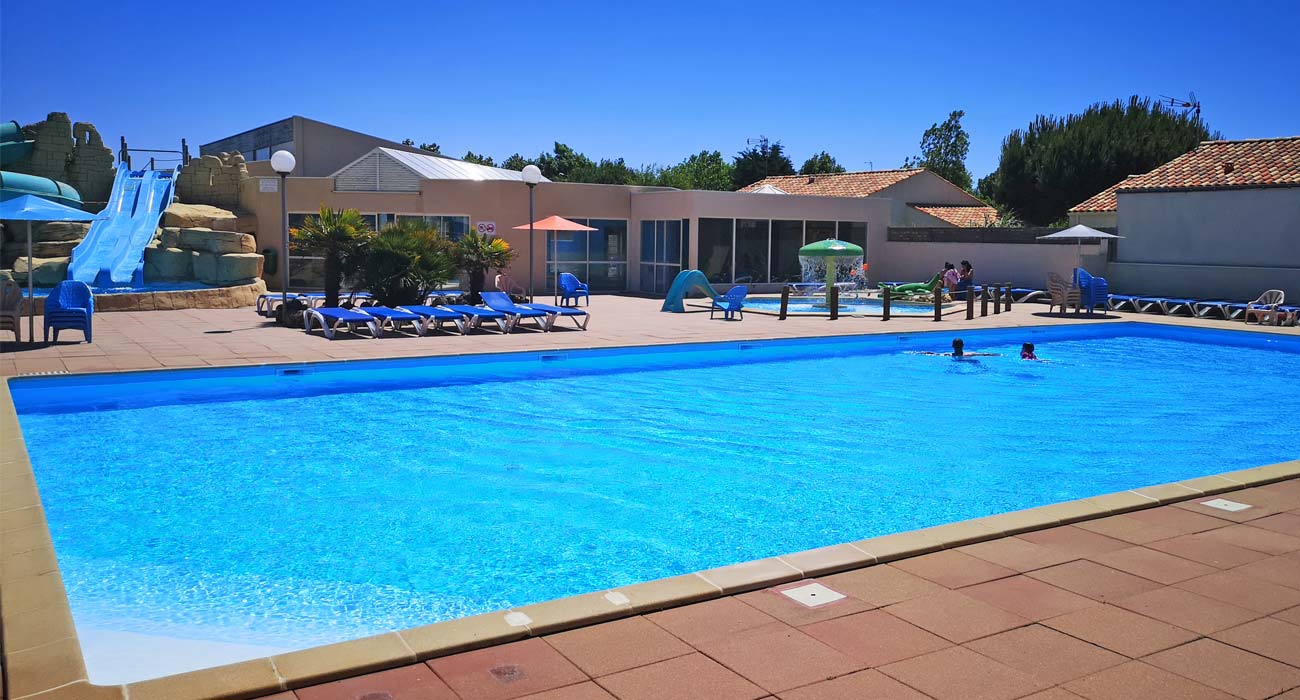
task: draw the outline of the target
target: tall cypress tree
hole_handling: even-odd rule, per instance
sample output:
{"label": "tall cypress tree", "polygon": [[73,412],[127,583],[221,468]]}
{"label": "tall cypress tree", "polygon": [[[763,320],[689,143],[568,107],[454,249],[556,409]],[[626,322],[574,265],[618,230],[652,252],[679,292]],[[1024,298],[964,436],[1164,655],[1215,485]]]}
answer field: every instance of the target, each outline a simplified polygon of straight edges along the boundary
{"label": "tall cypress tree", "polygon": [[1081,114],[1060,117],[1039,115],[1024,129],[1016,129],[1004,140],[998,169],[979,181],[978,193],[1030,225],[1048,225],[1064,219],[1069,208],[1131,175],[1144,173],[1196,147],[1202,141],[1221,136],[1211,133],[1199,116],[1172,111],[1155,102],[1135,96],[1126,101],[1093,104]]}

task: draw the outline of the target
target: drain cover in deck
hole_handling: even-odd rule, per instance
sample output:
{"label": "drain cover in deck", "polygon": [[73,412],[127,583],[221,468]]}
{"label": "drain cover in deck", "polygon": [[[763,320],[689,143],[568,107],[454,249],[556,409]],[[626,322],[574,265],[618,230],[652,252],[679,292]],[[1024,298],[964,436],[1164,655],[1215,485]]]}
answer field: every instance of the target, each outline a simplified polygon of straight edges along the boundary
{"label": "drain cover in deck", "polygon": [[1251,508],[1251,505],[1219,498],[1201,502],[1202,505],[1230,512],[1237,512]]}
{"label": "drain cover in deck", "polygon": [[844,599],[846,596],[831,589],[819,583],[808,584],[785,589],[780,591],[781,594],[807,607],[816,607],[839,600]]}

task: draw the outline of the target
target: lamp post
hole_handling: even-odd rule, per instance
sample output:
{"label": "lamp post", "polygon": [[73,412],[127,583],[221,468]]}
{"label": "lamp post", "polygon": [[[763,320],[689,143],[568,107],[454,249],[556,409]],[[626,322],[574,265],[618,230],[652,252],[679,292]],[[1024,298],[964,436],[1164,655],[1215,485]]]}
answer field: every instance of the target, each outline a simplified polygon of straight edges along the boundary
{"label": "lamp post", "polygon": [[533,280],[534,276],[533,267],[534,263],[533,254],[533,242],[534,232],[533,228],[534,214],[534,189],[541,179],[541,171],[536,165],[530,164],[524,167],[522,171],[522,179],[529,189],[529,260],[528,285],[529,301],[533,302],[534,287]]}
{"label": "lamp post", "polygon": [[282,225],[281,258],[282,292],[281,314],[287,320],[287,298],[290,284],[289,269],[289,236],[286,188],[288,174],[296,167],[296,159],[290,151],[281,150],[276,152],[270,157],[272,169],[280,176],[279,190],[281,195]]}

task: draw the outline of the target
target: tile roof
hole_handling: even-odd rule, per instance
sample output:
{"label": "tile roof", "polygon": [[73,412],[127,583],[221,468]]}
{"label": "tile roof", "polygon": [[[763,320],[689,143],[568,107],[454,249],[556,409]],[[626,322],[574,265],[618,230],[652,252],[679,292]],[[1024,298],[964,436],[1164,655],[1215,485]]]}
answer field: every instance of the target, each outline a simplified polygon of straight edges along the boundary
{"label": "tile roof", "polygon": [[959,227],[981,227],[993,225],[999,220],[998,212],[992,207],[984,205],[974,206],[961,206],[918,204],[908,204],[913,208],[924,213],[935,217]]}
{"label": "tile roof", "polygon": [[854,172],[831,174],[776,176],[769,177],[741,189],[740,192],[752,192],[766,185],[778,188],[784,192],[793,195],[837,196],[844,197],[867,197],[922,172],[920,168]]}
{"label": "tile roof", "polygon": [[1133,175],[1070,209],[1075,212],[1117,210],[1117,192],[1167,191],[1300,186],[1300,136],[1277,138],[1203,142],[1196,148],[1142,175]]}

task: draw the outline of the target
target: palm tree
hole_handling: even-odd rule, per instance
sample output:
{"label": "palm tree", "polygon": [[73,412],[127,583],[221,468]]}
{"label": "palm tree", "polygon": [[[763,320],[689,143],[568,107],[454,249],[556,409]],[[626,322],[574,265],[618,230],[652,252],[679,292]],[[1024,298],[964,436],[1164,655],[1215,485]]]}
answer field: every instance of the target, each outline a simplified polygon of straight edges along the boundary
{"label": "palm tree", "polygon": [[472,232],[461,237],[454,247],[456,266],[468,275],[470,288],[470,302],[478,303],[480,293],[484,288],[487,271],[494,269],[503,269],[509,265],[515,256],[514,252],[504,240]]}
{"label": "palm tree", "polygon": [[405,219],[383,228],[372,240],[362,268],[362,277],[366,287],[380,304],[391,306],[421,304],[426,292],[439,286],[451,278],[454,272],[451,244],[434,226],[418,220]]}
{"label": "palm tree", "polygon": [[291,230],[292,239],[303,249],[318,252],[324,256],[324,277],[325,307],[337,307],[339,303],[339,293],[343,277],[353,275],[363,262],[365,252],[373,233],[357,209],[332,210],[322,205],[317,215],[307,217],[302,226]]}

